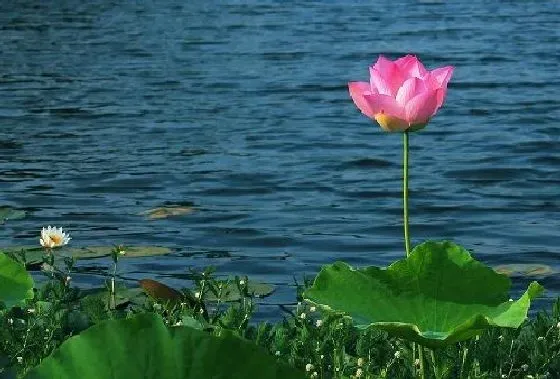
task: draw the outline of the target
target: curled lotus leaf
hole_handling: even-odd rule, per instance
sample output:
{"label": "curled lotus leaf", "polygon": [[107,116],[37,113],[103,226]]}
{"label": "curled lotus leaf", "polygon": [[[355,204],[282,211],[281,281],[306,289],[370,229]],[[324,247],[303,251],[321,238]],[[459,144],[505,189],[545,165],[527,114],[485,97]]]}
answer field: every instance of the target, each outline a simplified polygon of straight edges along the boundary
{"label": "curled lotus leaf", "polygon": [[428,241],[414,248],[409,257],[395,262],[386,268],[370,267],[356,269],[341,261],[324,267],[315,279],[313,286],[304,292],[304,298],[327,309],[342,313],[352,318],[355,325],[362,328],[376,327],[392,334],[429,347],[440,347],[470,338],[490,327],[506,327],[517,328],[526,319],[531,300],[540,295],[544,289],[536,282],[532,282],[526,292],[516,301],[510,301],[509,291],[512,283],[508,277],[473,259],[467,250],[451,242]]}
{"label": "curled lotus leaf", "polygon": [[184,300],[185,296],[180,292],[164,284],[154,280],[150,279],[143,279],[139,281],[140,288],[141,287],[145,293],[153,299],[162,302],[168,302],[172,304],[179,303]]}

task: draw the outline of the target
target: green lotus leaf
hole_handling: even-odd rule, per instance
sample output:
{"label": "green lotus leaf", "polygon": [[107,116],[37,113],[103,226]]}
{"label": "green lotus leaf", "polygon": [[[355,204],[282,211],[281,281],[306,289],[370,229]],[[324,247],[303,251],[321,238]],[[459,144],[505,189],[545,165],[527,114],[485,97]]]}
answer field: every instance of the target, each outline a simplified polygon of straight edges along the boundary
{"label": "green lotus leaf", "polygon": [[324,267],[315,279],[313,286],[304,293],[304,298],[318,305],[350,316],[358,327],[376,327],[398,336],[433,348],[468,339],[491,326],[516,328],[526,319],[531,300],[541,294],[544,288],[534,281],[518,301],[509,301],[510,279],[505,275],[496,273],[492,269],[473,259],[467,250],[451,242],[440,242],[428,241],[414,248],[409,257],[395,262],[387,268],[369,267],[362,269],[354,269],[345,263],[339,262]]}
{"label": "green lotus leaf", "polygon": [[0,303],[3,303],[6,308],[10,308],[24,300],[34,298],[33,287],[34,283],[32,278],[26,270],[24,266],[16,262],[7,256],[6,254],[0,253]]}
{"label": "green lotus leaf", "polygon": [[304,379],[304,374],[290,367],[277,363],[275,359],[253,343],[231,336],[217,337],[205,332],[182,326],[168,328],[158,315],[147,313],[123,320],[111,320],[100,323],[69,339],[49,357],[43,360],[41,364],[29,372],[25,378],[30,379],[77,379],[97,379],[102,378],[125,379],[139,378],[148,379],[200,379],[204,378],[225,379],[245,379],[249,378],[270,379]]}

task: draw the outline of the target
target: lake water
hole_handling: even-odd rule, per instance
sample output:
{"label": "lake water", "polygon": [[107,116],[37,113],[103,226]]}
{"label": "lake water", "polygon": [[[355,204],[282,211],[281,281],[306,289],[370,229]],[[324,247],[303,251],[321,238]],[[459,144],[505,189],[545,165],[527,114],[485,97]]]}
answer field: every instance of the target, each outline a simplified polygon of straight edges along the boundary
{"label": "lake water", "polygon": [[[347,81],[368,80],[367,68],[381,53],[393,58],[413,52],[429,67],[456,65],[445,105],[424,131],[411,135],[411,231],[414,244],[427,239],[452,239],[474,251],[476,257],[489,264],[538,263],[560,270],[560,34],[558,1],[451,2],[291,1],[174,1],[117,2],[108,0],[51,2],[7,0],[0,4],[0,203],[29,211],[27,219],[9,221],[0,227],[1,246],[37,244],[40,227],[50,224],[64,227],[72,234],[74,246],[123,244],[169,246],[175,251],[172,255],[123,261],[122,279],[155,278],[178,287],[187,285],[187,268],[214,265],[221,275],[248,274],[251,278],[277,285],[277,292],[260,307],[265,317],[278,313],[274,304],[294,302],[293,276],[314,275],[322,264],[343,259],[355,265],[385,265],[403,255],[401,192],[402,139],[400,134],[387,134],[360,114],[348,96]],[[196,210],[180,217],[148,221],[138,213],[167,204],[191,204]],[[84,263],[74,281],[89,285],[100,283],[108,260]],[[539,278],[553,297],[560,289],[559,274]],[[516,278],[517,290],[530,278]]]}

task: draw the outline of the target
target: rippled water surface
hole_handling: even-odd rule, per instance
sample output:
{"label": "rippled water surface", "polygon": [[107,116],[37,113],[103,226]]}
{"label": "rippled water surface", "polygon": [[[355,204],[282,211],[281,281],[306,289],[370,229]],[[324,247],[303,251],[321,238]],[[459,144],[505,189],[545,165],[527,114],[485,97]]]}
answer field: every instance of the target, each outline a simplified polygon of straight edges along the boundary
{"label": "rippled water surface", "polygon": [[[117,2],[108,0],[51,2],[13,0],[0,4],[0,203],[29,211],[27,219],[9,221],[0,227],[1,246],[37,244],[39,227],[49,224],[67,227],[76,246],[124,243],[168,246],[175,250],[170,256],[127,260],[122,267],[122,278],[158,278],[176,286],[186,285],[187,267],[216,266],[220,275],[241,274],[279,285],[269,304],[293,302],[293,278],[315,273],[320,265],[340,258],[357,265],[384,264],[403,256],[401,201],[401,135],[384,133],[359,113],[347,94],[347,81],[368,79],[367,67],[381,52],[392,58],[415,52],[429,68],[447,65],[457,66],[444,107],[425,130],[411,136],[411,229],[414,244],[429,238],[452,239],[474,250],[476,257],[492,265],[507,263],[543,263],[560,270],[560,100],[559,3],[555,1],[493,2],[474,0],[468,2],[272,1],[199,1]],[[140,213],[163,204],[194,204],[195,212],[179,217],[148,221]],[[88,261],[78,282],[99,283],[107,260],[98,260],[99,270]],[[560,289],[559,275],[540,278],[551,294]]]}

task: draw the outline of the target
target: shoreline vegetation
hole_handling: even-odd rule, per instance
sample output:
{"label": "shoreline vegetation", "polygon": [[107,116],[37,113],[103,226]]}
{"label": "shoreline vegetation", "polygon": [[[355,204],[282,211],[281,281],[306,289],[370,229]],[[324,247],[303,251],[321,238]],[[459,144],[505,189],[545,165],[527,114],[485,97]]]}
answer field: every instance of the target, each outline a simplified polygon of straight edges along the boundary
{"label": "shoreline vegetation", "polygon": [[[126,247],[115,246],[113,253],[114,268],[107,270],[106,287],[95,290],[82,290],[72,285],[72,259],[57,262],[55,248],[44,256],[42,273],[47,279],[29,295],[30,277],[24,266],[26,252],[2,254],[3,259],[17,265],[10,272],[11,277],[26,288],[22,293],[26,301],[6,302],[6,284],[2,281],[2,302],[12,306],[0,311],[2,327],[0,351],[0,377],[24,378],[71,377],[74,368],[67,367],[69,361],[84,359],[84,365],[91,365],[91,357],[98,357],[94,366],[99,374],[116,363],[123,366],[114,375],[130,375],[127,366],[140,364],[136,355],[148,347],[178,351],[176,342],[166,347],[160,340],[164,330],[177,340],[180,334],[173,330],[193,329],[215,340],[195,346],[198,358],[212,367],[220,367],[233,352],[224,342],[235,344],[237,339],[251,347],[246,358],[237,346],[234,350],[240,355],[237,362],[230,362],[217,377],[230,378],[244,378],[234,374],[236,364],[244,367],[248,359],[256,359],[268,367],[253,368],[264,378],[331,378],[416,378],[420,367],[419,354],[414,354],[415,344],[373,328],[362,329],[352,325],[352,320],[340,314],[326,311],[305,301],[302,294],[313,285],[311,279],[297,285],[297,305],[293,307],[279,306],[282,322],[253,323],[252,318],[258,308],[258,300],[271,292],[265,284],[252,282],[247,277],[219,278],[212,268],[188,274],[193,282],[191,288],[175,289],[150,279],[139,280],[139,288],[128,288],[114,279],[119,259],[126,255]],[[474,338],[437,349],[437,355],[423,354],[425,376],[452,378],[552,378],[560,376],[560,297],[550,309],[528,319],[518,328],[491,328]],[[103,331],[111,336],[101,344],[83,344],[78,338],[102,336]],[[130,336],[117,331],[130,324],[132,334],[145,335],[129,342]],[[120,343],[135,344],[126,352],[119,352]],[[185,346],[178,350],[189,356],[189,349]],[[213,349],[216,340],[222,349]],[[89,379],[87,371],[78,373]],[[153,376],[196,378],[187,376]],[[91,351],[102,346],[101,352]],[[278,365],[272,372],[270,366]],[[193,337],[183,336],[185,341]]]}

